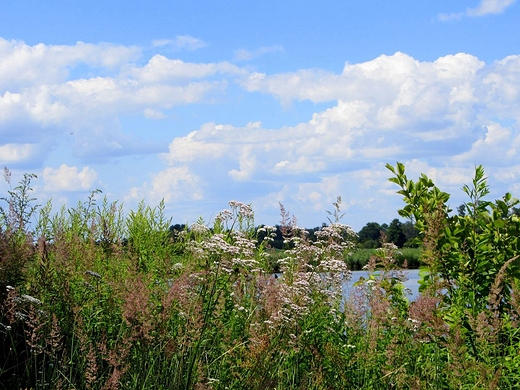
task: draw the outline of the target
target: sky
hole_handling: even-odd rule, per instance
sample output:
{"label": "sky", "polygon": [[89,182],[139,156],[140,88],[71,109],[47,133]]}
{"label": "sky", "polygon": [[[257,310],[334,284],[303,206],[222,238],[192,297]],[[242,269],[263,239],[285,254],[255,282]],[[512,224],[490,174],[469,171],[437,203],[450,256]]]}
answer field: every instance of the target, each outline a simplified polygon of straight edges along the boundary
{"label": "sky", "polygon": [[27,173],[37,174],[32,190],[40,205],[51,199],[55,209],[85,201],[98,188],[107,199],[133,211],[142,200],[151,207],[164,200],[167,215],[175,223],[192,223],[201,217],[208,222],[232,200],[252,204],[257,224],[277,224],[280,220],[279,203],[305,227],[321,226],[339,195],[342,199],[343,222],[358,231],[368,222],[389,223],[404,205],[385,165],[403,162],[411,179],[425,172],[441,189],[452,194],[450,204],[453,209],[467,200],[460,187],[470,183],[476,165],[484,165],[491,191],[490,199],[501,198],[507,191],[520,198],[520,6],[515,0],[407,1],[293,0],[277,1],[197,0],[183,1],[16,0],[0,4],[0,164],[12,172],[11,184],[0,182],[2,197]]}

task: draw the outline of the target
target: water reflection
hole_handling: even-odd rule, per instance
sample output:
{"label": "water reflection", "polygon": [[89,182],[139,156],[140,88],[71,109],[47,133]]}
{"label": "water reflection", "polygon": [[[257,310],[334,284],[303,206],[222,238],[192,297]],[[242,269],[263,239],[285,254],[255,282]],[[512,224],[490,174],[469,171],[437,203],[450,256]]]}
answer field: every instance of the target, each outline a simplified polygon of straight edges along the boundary
{"label": "water reflection", "polygon": [[[419,293],[419,269],[414,269],[412,270],[405,270],[404,272],[407,279],[404,283],[405,288],[409,289],[412,293],[408,297],[410,301],[414,301],[418,297]],[[354,284],[362,278],[367,279],[369,275],[368,271],[352,271],[352,276],[349,280],[344,282],[343,289],[343,293],[345,298],[347,299],[351,291],[354,287],[355,289]]]}

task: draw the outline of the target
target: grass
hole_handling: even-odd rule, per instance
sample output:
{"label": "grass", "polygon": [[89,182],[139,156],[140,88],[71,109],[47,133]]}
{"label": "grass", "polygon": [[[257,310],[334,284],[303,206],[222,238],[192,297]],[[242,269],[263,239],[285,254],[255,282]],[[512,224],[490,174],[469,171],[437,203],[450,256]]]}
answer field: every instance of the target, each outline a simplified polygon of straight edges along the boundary
{"label": "grass", "polygon": [[[411,305],[402,289],[399,251],[389,244],[374,252],[356,250],[351,229],[336,222],[316,233],[316,242],[307,240],[304,232],[289,224],[283,225],[291,250],[275,251],[269,248],[270,232],[259,243],[250,206],[231,201],[229,210],[219,214],[211,229],[200,220],[172,239],[163,203],[154,208],[143,204],[125,216],[120,205],[102,200],[99,204],[94,193],[87,201],[51,216],[49,206],[42,207],[34,231],[16,214],[27,212],[30,201],[13,213],[4,212],[0,224],[0,384],[8,389],[382,389],[515,388],[520,374],[518,314],[520,298],[515,288],[507,311],[498,318],[490,307],[471,318],[473,333],[451,325],[443,313],[442,294],[423,294]],[[379,269],[344,303],[341,287],[354,258],[371,270]],[[283,272],[279,278],[272,277],[273,263]],[[405,250],[402,256],[419,256],[417,250]],[[12,192],[13,201],[29,192]],[[354,250],[354,255],[345,262],[344,253]]]}
{"label": "grass", "polygon": [[[400,248],[395,255],[395,260],[399,266],[411,269],[418,269],[422,264],[421,259],[422,253],[422,249],[418,248]],[[368,264],[371,257],[376,254],[376,249],[370,249],[356,248],[345,255],[345,260],[351,270],[360,270]]]}

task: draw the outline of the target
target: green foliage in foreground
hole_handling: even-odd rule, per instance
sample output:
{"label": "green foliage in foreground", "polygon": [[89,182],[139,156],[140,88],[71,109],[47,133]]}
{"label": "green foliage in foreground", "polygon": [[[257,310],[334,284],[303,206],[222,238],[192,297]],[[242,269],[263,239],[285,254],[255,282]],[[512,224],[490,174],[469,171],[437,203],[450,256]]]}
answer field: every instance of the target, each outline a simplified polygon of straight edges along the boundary
{"label": "green foliage in foreground", "polygon": [[[274,228],[255,229],[252,208],[236,201],[217,216],[211,229],[201,221],[172,237],[162,203],[155,208],[143,204],[125,217],[119,203],[97,202],[95,193],[85,202],[51,216],[51,203],[42,207],[33,232],[29,228],[30,217],[38,211],[30,194],[30,174],[10,192],[0,213],[0,387],[10,389],[468,389],[516,388],[520,377],[520,305],[518,265],[520,220],[511,211],[517,203],[510,195],[491,203],[484,198],[488,191],[482,169],[478,166],[472,185],[463,188],[470,198],[465,217],[452,217],[446,204],[449,195],[441,191],[423,174],[416,183],[406,177],[403,165],[389,166],[406,204],[400,215],[414,220],[422,240],[424,261],[429,272],[422,272],[424,292],[413,304],[406,299],[396,246],[385,242],[368,260],[369,277],[343,299],[343,282],[348,273],[345,255],[354,250],[354,232],[338,222],[339,209],[333,214],[335,221],[315,232],[313,241],[285,217],[282,226],[288,250],[274,252],[269,248]],[[276,279],[270,274],[274,253],[283,276]]]}

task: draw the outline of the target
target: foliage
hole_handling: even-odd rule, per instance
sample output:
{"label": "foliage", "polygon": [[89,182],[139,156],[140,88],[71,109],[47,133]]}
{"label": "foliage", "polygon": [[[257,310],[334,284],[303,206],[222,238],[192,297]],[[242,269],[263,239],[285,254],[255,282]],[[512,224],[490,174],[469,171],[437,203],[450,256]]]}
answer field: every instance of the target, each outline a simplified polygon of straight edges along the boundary
{"label": "foliage", "polygon": [[[358,233],[358,239],[360,243],[370,242],[377,243],[377,246],[374,246],[374,248],[379,246],[378,242],[381,236],[382,229],[380,224],[376,222],[368,222]],[[366,247],[370,249],[370,246]]]}
{"label": "foliage", "polygon": [[398,193],[402,195],[406,205],[403,209],[399,211],[400,215],[414,220],[424,243],[424,262],[428,265],[429,271],[425,277],[424,286],[431,289],[433,294],[442,297],[444,319],[453,327],[460,326],[467,334],[471,351],[476,359],[481,356],[477,346],[478,316],[488,315],[494,318],[502,318],[512,308],[512,295],[515,290],[520,273],[519,251],[520,247],[520,219],[514,213],[514,206],[520,202],[507,192],[502,198],[492,202],[484,199],[490,192],[482,165],[477,167],[471,185],[464,185],[463,190],[469,197],[469,201],[465,204],[465,213],[451,216],[448,204],[449,194],[443,192],[424,174],[415,182],[407,178],[404,165],[398,162],[396,167],[387,166],[395,176],[389,179],[401,188]]}
{"label": "foliage", "polygon": [[402,223],[397,219],[393,219],[388,228],[386,229],[385,234],[387,238],[387,241],[392,243],[401,249],[403,247],[407,240],[405,235],[403,231]]}
{"label": "foliage", "polygon": [[409,220],[403,223],[398,219],[394,218],[389,225],[385,224],[380,225],[378,222],[368,222],[358,233],[358,241],[361,247],[367,249],[373,249],[382,247],[382,235],[384,234],[387,241],[392,243],[401,248],[406,247],[417,247],[418,245],[414,241],[418,234],[417,230]]}
{"label": "foliage", "polygon": [[[162,202],[154,208],[143,203],[125,216],[121,203],[98,198],[101,192],[94,190],[86,200],[52,215],[52,202],[36,208],[27,175],[6,199],[8,206],[1,221],[0,254],[2,276],[0,312],[0,382],[4,388],[61,389],[376,389],[515,388],[520,374],[519,338],[520,298],[518,282],[518,220],[511,195],[493,203],[485,200],[487,188],[482,171],[477,170],[473,184],[464,188],[470,197],[465,217],[452,217],[446,203],[449,198],[424,175],[415,182],[405,177],[404,166],[391,167],[406,203],[400,215],[414,220],[423,249],[401,248],[378,236],[381,247],[369,251],[356,248],[356,234],[341,222],[340,197],[334,204],[330,224],[311,230],[301,228],[282,205],[280,226],[256,226],[252,206],[234,200],[209,225],[201,219],[189,226],[172,225]],[[418,259],[420,253],[427,269],[422,272],[426,288],[415,302],[407,300],[401,257]],[[354,263],[364,254],[369,276],[345,296],[344,284]],[[15,264],[20,266],[15,274],[3,271]],[[275,266],[281,273],[272,275]],[[272,247],[278,241],[282,249]]]}

